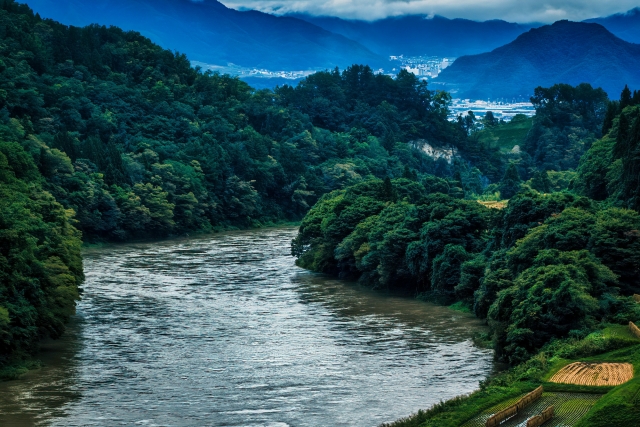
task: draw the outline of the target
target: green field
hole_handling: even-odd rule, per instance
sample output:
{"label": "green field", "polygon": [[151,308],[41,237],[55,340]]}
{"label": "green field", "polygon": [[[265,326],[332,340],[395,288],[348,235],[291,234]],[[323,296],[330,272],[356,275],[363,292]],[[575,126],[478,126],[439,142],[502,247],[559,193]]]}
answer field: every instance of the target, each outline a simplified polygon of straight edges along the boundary
{"label": "green field", "polygon": [[[555,417],[550,421],[545,423],[545,427],[570,427],[575,426],[578,422],[594,405],[603,396],[599,394],[575,393],[555,393],[545,392],[539,400],[531,404],[521,412],[512,418],[502,423],[500,427],[517,427],[526,426],[526,421],[533,416],[537,415],[550,406],[554,406],[555,410]],[[518,398],[503,402],[485,411],[480,415],[466,423],[461,427],[484,427],[487,419],[494,414],[516,402]]]}
{"label": "green field", "polygon": [[480,142],[491,145],[493,147],[498,146],[504,152],[510,152],[517,144],[521,149],[526,137],[533,124],[533,119],[522,116],[514,118],[511,122],[498,125],[494,127],[488,128],[478,132],[478,137]]}

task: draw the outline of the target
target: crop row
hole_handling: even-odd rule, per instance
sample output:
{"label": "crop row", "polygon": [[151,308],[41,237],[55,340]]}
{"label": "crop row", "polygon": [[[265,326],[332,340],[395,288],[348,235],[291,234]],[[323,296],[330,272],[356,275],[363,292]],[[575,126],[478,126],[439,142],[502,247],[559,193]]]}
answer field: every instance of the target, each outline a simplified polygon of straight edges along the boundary
{"label": "crop row", "polygon": [[576,362],[566,366],[558,372],[551,378],[550,382],[569,384],[592,386],[616,386],[625,383],[633,378],[633,365],[626,363],[604,363],[596,364],[590,363]]}
{"label": "crop row", "polygon": [[[574,426],[589,410],[601,396],[596,394],[574,393],[553,393],[545,392],[539,400],[533,403],[516,416],[499,425],[502,427],[520,427],[526,425],[526,421],[530,418],[541,413],[550,406],[554,406],[555,410],[555,415],[551,422],[547,423],[551,427],[557,426],[570,427]],[[487,419],[492,415],[507,407],[518,399],[511,399],[509,405],[504,402],[491,408],[463,425],[462,427],[484,427]]]}

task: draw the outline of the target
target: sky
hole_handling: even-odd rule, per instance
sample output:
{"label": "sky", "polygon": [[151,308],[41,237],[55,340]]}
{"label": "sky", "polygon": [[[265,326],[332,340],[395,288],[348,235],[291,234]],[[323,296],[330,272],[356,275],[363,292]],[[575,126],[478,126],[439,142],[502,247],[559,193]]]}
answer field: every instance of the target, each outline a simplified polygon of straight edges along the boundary
{"label": "sky", "polygon": [[528,23],[533,22],[550,23],[562,19],[567,19],[577,21],[624,12],[640,6],[640,0],[221,0],[226,6],[236,9],[254,9],[269,13],[279,14],[302,12],[317,15],[337,16],[342,18],[372,20],[393,16],[411,14],[440,15],[450,18],[464,18],[482,21],[492,19],[501,19],[512,22]]}

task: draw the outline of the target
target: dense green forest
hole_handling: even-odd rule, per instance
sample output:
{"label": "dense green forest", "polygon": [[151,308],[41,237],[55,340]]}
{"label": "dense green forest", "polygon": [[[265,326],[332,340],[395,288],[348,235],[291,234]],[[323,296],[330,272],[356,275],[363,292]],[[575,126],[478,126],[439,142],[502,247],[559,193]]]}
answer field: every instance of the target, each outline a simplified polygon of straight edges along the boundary
{"label": "dense green forest", "polygon": [[[632,296],[640,293],[640,93],[624,88],[620,100],[610,102],[602,91],[583,84],[577,87],[560,85],[537,89],[533,101],[537,112],[519,150],[502,150],[503,161],[508,165],[501,180],[476,193],[459,180],[460,193],[451,192],[451,181],[432,176],[365,181],[324,195],[305,217],[291,247],[299,266],[353,280],[371,288],[398,290],[474,313],[489,324],[491,341],[497,357],[514,368],[481,384],[481,389],[469,396],[456,399],[392,424],[396,426],[458,426],[484,410],[543,385],[551,390],[605,393],[610,390],[558,387],[548,381],[549,373],[569,360],[620,361],[640,366],[640,342],[621,325],[640,321],[640,305]],[[611,390],[579,425],[584,427],[634,425],[640,422],[640,414],[631,397],[637,391],[638,379]],[[471,140],[481,139],[490,146],[493,135],[510,135],[517,126],[486,117],[479,123],[468,116],[457,121],[468,128]]]}
{"label": "dense green forest", "polygon": [[[297,85],[257,91],[238,79],[192,68],[186,56],[160,48],[139,34],[100,26],[77,28],[44,19],[13,0],[0,1],[0,136],[9,168],[1,191],[24,195],[23,208],[44,221],[39,234],[21,230],[13,221],[25,221],[32,216],[4,213],[0,243],[0,274],[4,277],[0,289],[0,323],[4,343],[0,350],[0,365],[16,354],[28,353],[40,337],[60,335],[65,317],[72,310],[82,278],[77,249],[78,241],[121,241],[134,238],[153,238],[234,227],[250,227],[301,219],[323,194],[358,183],[387,177],[416,179],[438,174],[434,185],[444,185],[454,197],[464,197],[463,183],[472,191],[482,192],[483,182],[498,181],[506,168],[497,148],[483,147],[470,137],[469,123],[447,121],[449,95],[432,91],[412,74],[403,71],[395,78],[376,74],[367,66],[355,65],[343,71],[337,69],[312,75]],[[56,298],[59,308],[52,308],[46,283],[66,268],[73,273],[66,282],[69,292]],[[458,151],[460,161],[433,160],[421,150],[424,144]],[[50,212],[42,212],[43,199],[56,205]],[[36,268],[30,259],[59,267]],[[11,200],[4,198],[2,208],[17,209]],[[46,250],[59,244],[57,260]],[[70,236],[57,243],[56,233]]]}
{"label": "dense green forest", "polygon": [[[399,179],[371,180],[325,194],[303,220],[298,237],[293,241],[292,250],[302,267],[351,279],[375,288],[399,289],[463,304],[490,324],[497,355],[514,364],[524,362],[552,339],[573,336],[585,336],[603,322],[623,323],[640,319],[640,306],[629,297],[640,291],[640,223],[638,190],[640,181],[640,110],[625,88],[621,101],[609,103],[602,91],[583,86],[575,88],[560,85],[549,89],[537,88],[536,95],[537,112],[532,130],[527,134],[525,150],[509,164],[502,180],[495,186],[500,196],[511,199],[494,210],[476,201],[453,196],[446,180],[431,176],[420,179]],[[553,174],[565,174],[571,178],[563,191],[554,191]],[[605,136],[592,143],[595,134],[602,132],[607,109],[616,116],[604,128]],[[532,178],[524,182],[518,169]]]}
{"label": "dense green forest", "polygon": [[415,174],[436,172],[442,176],[454,176],[448,164],[437,163],[406,142],[426,138],[432,145],[464,148],[467,137],[463,130],[446,120],[448,96],[430,91],[414,75],[404,72],[395,79],[374,73],[365,65],[315,74],[295,87],[285,86],[274,91],[255,91],[238,79],[194,70],[185,56],[160,48],[136,33],[97,26],[83,28],[67,27],[33,14],[27,7],[8,0],[2,2],[0,65],[0,138],[21,144],[33,157],[46,182],[46,188],[61,204],[76,211],[77,226],[88,240],[169,235],[224,226],[249,226],[256,223],[300,218],[321,194],[371,177],[402,176],[407,165]]}
{"label": "dense green forest", "polygon": [[[606,325],[640,320],[640,307],[630,296],[640,290],[640,94],[625,88],[619,101],[609,101],[603,91],[587,85],[538,88],[532,100],[537,110],[519,150],[507,150],[487,137],[511,126],[488,117],[478,121],[471,115],[448,121],[449,94],[429,90],[426,84],[404,70],[396,78],[375,74],[367,65],[315,73],[296,85],[257,91],[236,78],[194,69],[184,55],[162,49],[137,33],[98,26],[75,28],[44,19],[12,0],[0,2],[0,344],[0,367],[35,352],[42,337],[59,337],[81,294],[82,272],[81,241],[118,241],[268,224],[304,218],[291,250],[301,267],[356,280],[370,287],[399,290],[466,308],[488,322],[497,356],[513,365],[527,366],[538,352],[565,340],[581,340]],[[426,145],[455,153],[451,160],[431,158],[423,149]]]}
{"label": "dense green forest", "polygon": [[6,364],[11,356],[16,357],[28,356],[36,350],[41,336],[59,337],[64,332],[64,324],[75,311],[75,303],[79,296],[79,285],[84,278],[80,250],[81,245],[80,234],[69,222],[74,212],[67,210],[43,189],[44,181],[31,157],[16,143],[0,142],[0,367]]}

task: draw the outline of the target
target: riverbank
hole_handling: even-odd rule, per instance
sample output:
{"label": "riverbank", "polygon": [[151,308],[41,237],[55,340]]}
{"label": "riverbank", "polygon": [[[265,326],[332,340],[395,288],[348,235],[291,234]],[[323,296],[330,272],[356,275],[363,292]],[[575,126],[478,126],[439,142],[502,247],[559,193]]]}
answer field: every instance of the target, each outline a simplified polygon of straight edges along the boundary
{"label": "riverbank", "polygon": [[32,370],[38,369],[42,367],[42,362],[36,357],[26,357],[28,358],[21,359],[11,362],[5,366],[0,369],[0,381],[6,381],[19,379],[23,375]]}
{"label": "riverbank", "polygon": [[[386,427],[459,427],[484,413],[493,413],[491,409],[510,399],[514,399],[542,385],[547,392],[588,393],[603,395],[584,417],[578,417],[575,424],[569,424],[576,427],[626,427],[640,424],[640,407],[637,400],[640,388],[640,340],[629,332],[627,327],[619,325],[611,325],[604,329],[593,333],[583,339],[571,339],[554,341],[546,346],[535,356],[528,361],[481,383],[480,389],[473,393],[442,402],[429,409],[391,423],[381,425]],[[592,363],[629,363],[633,365],[636,377],[630,381],[614,387],[582,386],[549,382],[551,377],[566,365],[577,361]]]}
{"label": "riverbank", "polygon": [[284,220],[280,221],[263,223],[256,221],[249,227],[240,227],[228,225],[214,227],[210,230],[196,230],[175,235],[170,235],[162,237],[149,237],[136,239],[100,241],[83,241],[82,248],[89,249],[101,248],[110,245],[144,243],[148,243],[172,240],[183,238],[191,238],[213,236],[226,232],[239,231],[248,231],[266,229],[271,229],[287,227],[299,227],[302,221],[289,221]]}
{"label": "riverbank", "polygon": [[[482,321],[469,314],[409,298],[375,291],[349,282],[299,269],[290,255],[290,243],[297,230],[296,226],[215,234],[210,236],[111,246],[84,250],[86,280],[82,299],[64,340],[68,342],[61,358],[45,362],[42,369],[27,374],[21,380],[0,383],[0,425],[85,426],[98,419],[101,425],[132,425],[145,420],[152,424],[207,425],[213,422],[228,425],[294,425],[299,427],[380,425],[460,393],[470,393],[495,370],[491,351],[474,346],[472,338],[487,331]],[[37,423],[17,422],[28,416],[37,417]]]}
{"label": "riverbank", "polygon": [[[245,228],[230,226],[223,226],[215,227],[211,230],[198,230],[185,234],[157,238],[129,239],[125,241],[99,241],[89,242],[83,241],[82,246],[83,250],[91,250],[114,246],[130,244],[141,244],[168,241],[173,241],[177,239],[181,239],[200,238],[210,236],[215,236],[227,232],[238,232],[256,230],[274,229],[288,227],[298,227],[301,221],[282,221],[261,223],[256,220],[251,227]],[[29,371],[36,370],[42,367],[43,363],[39,354],[32,355],[26,354],[15,355],[12,360],[0,367],[0,381],[8,381],[18,379]]]}

